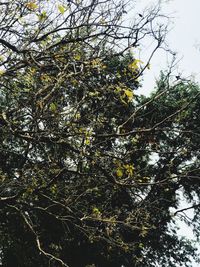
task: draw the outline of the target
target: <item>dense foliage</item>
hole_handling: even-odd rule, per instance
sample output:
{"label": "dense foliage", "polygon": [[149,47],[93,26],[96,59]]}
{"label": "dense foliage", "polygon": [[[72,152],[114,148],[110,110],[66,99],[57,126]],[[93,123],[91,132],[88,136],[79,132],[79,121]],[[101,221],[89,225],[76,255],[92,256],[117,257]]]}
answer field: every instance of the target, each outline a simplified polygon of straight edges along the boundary
{"label": "dense foliage", "polygon": [[[107,0],[79,1],[56,1],[12,1],[0,3],[1,20],[0,35],[0,140],[0,257],[2,266],[9,267],[57,266],[82,267],[91,266],[102,267],[163,266],[188,266],[191,257],[196,257],[195,248],[191,242],[178,236],[176,232],[176,222],[179,215],[190,225],[194,225],[197,237],[199,233],[199,176],[200,92],[197,85],[180,79],[174,82],[170,82],[170,74],[162,74],[155,91],[150,97],[138,96],[137,92],[144,69],[150,69],[150,60],[156,50],[164,44],[164,38],[167,30],[165,25],[160,24],[160,9],[159,5],[141,14],[136,14],[131,26],[123,22],[127,7],[124,2]],[[154,42],[155,45],[146,63],[138,59],[131,49],[137,50],[146,37]],[[189,202],[196,216],[190,221],[184,213],[186,208],[180,209],[181,195]]]}

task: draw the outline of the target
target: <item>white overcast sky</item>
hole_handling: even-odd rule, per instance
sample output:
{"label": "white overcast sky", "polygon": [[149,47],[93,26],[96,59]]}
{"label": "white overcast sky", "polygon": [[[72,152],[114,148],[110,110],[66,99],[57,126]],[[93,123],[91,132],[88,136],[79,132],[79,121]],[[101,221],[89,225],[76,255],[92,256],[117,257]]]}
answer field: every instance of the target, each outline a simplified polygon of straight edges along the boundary
{"label": "white overcast sky", "polygon": [[[167,36],[167,41],[171,50],[177,52],[178,59],[180,59],[175,72],[174,75],[180,74],[183,77],[193,77],[194,81],[199,82],[200,85],[200,0],[171,0],[164,4],[162,9],[164,14],[168,14],[173,17],[172,22],[171,29]],[[139,89],[139,93],[145,94],[149,94],[153,89],[155,85],[155,79],[159,77],[160,70],[163,70],[167,68],[167,58],[165,53],[159,51],[155,54],[151,64],[151,70],[145,72],[143,80],[143,85],[141,89]],[[192,231],[182,223],[181,225],[180,233],[187,236],[188,238],[192,238]],[[157,3],[157,0],[138,0],[140,6],[141,4],[141,9],[151,3]],[[199,267],[195,263],[193,263],[193,267]],[[191,210],[188,215],[192,215]],[[187,205],[185,202],[183,205]]]}
{"label": "white overcast sky", "polygon": [[[180,61],[177,66],[177,70],[175,73],[175,75],[180,73],[183,77],[193,76],[194,80],[200,82],[200,0],[171,0],[164,4],[162,10],[164,14],[169,14],[172,18],[172,23],[170,27],[170,31],[167,36],[167,41],[169,45],[170,49],[176,52]],[[151,71],[147,71],[144,77],[143,86],[140,92],[145,94],[150,92],[153,88],[155,83],[155,77],[159,77],[159,72],[167,67],[167,61],[166,56],[163,52],[159,51],[154,55],[151,65]],[[156,0],[138,0],[139,5],[141,5],[141,8],[157,2]]]}

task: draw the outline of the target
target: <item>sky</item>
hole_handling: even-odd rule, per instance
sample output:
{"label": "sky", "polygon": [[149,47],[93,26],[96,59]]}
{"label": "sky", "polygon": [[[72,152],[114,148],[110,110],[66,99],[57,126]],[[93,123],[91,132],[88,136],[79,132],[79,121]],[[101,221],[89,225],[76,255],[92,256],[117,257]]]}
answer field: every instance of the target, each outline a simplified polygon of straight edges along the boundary
{"label": "sky", "polygon": [[[171,50],[177,52],[177,58],[179,61],[175,70],[174,75],[181,75],[181,77],[191,78],[195,81],[200,83],[200,0],[171,0],[164,4],[162,10],[164,14],[168,14],[171,18],[172,17],[171,21],[170,30],[167,36],[167,42]],[[157,51],[153,58],[151,62],[151,70],[149,71],[147,70],[144,75],[142,87],[140,88],[138,93],[141,93],[147,95],[152,91],[155,85],[155,81],[159,76],[160,70],[163,70],[167,68],[167,54],[161,51]],[[186,235],[189,239],[193,237],[192,230],[187,227],[184,223],[180,223],[180,229],[179,233],[182,235]],[[151,3],[155,3],[158,1],[144,0],[138,0],[139,4],[141,8],[146,6]],[[188,211],[187,215],[192,217],[192,211]],[[186,203],[182,203],[183,207],[190,206]],[[198,267],[198,265],[193,262],[193,267]],[[200,243],[199,245],[199,251],[200,249]]]}
{"label": "sky", "polygon": [[[200,28],[199,30],[200,22],[200,0],[171,0],[167,3],[163,4],[162,12],[172,17],[171,21],[170,30],[168,34],[166,39],[169,46],[171,50],[177,52],[177,58],[179,61],[177,68],[174,75],[179,74],[183,77],[191,77],[196,81],[200,83]],[[152,90],[155,84],[155,78],[159,77],[160,70],[166,69],[167,65],[167,58],[166,53],[159,51],[156,52],[151,63],[151,71],[146,71],[145,74],[142,88],[140,89],[140,93],[149,94]],[[139,4],[141,8],[150,5],[150,3],[157,3],[157,1],[145,0],[138,0]]]}

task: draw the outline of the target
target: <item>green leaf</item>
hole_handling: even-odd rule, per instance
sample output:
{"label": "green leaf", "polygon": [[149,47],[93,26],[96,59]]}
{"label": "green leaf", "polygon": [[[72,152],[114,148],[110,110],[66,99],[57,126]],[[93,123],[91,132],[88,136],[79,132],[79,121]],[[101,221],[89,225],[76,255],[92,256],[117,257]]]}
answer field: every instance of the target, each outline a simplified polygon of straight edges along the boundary
{"label": "green leaf", "polygon": [[139,243],[139,248],[144,248],[144,244],[143,243]]}
{"label": "green leaf", "polygon": [[57,108],[55,103],[52,102],[50,105],[49,109],[51,110],[49,111],[56,112]]}
{"label": "green leaf", "polygon": [[46,11],[42,11],[40,15],[38,15],[40,21],[45,20],[47,18],[47,14]]}

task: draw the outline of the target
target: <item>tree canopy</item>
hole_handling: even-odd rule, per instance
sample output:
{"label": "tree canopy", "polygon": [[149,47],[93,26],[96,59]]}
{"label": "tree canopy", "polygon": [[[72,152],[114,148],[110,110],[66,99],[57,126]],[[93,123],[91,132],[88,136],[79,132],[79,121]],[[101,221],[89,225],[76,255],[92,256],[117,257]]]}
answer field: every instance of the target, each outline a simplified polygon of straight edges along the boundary
{"label": "tree canopy", "polygon": [[[195,229],[196,238],[199,238],[199,219],[200,213],[199,196],[200,90],[197,84],[180,78],[176,80],[171,80],[171,69],[166,73],[162,73],[152,94],[148,97],[137,94],[144,71],[150,69],[150,60],[158,48],[165,49],[165,38],[167,31],[168,18],[162,15],[158,4],[140,14],[136,13],[128,23],[128,4],[122,1],[107,0],[41,1],[16,1],[0,2],[1,21],[0,26],[0,211],[0,263],[6,267],[61,266],[78,267],[114,267],[172,266],[189,266],[191,258],[197,258],[195,244],[177,234],[176,223],[179,218]],[[145,62],[135,55],[146,39],[151,41],[154,46]],[[194,210],[194,218],[188,218],[185,212],[188,208]],[[188,203],[188,207],[179,207],[184,198]]]}

